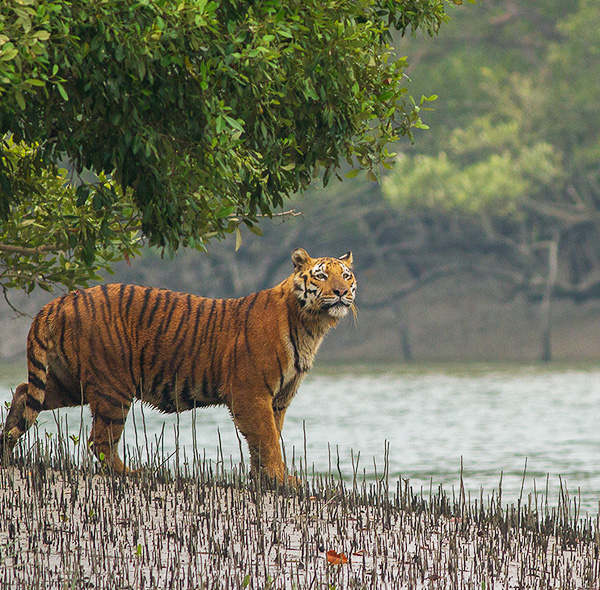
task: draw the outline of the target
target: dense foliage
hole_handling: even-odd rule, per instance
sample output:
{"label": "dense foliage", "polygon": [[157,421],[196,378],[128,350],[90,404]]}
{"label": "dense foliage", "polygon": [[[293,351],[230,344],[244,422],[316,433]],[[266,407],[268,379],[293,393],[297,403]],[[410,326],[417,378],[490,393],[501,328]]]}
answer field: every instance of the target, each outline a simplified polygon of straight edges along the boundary
{"label": "dense foliage", "polygon": [[[102,174],[96,181],[103,192],[98,191],[90,199],[84,185],[75,188],[70,184],[67,170],[59,169],[54,173],[42,167],[37,174],[31,175],[22,191],[26,197],[15,199],[10,208],[10,213],[2,224],[0,251],[2,263],[0,267],[0,284],[3,288],[18,287],[30,292],[36,284],[46,290],[52,290],[53,285],[59,283],[71,290],[92,280],[100,280],[99,271],[111,272],[112,262],[138,254],[140,242],[139,216],[132,202],[121,193],[118,184],[108,182]],[[19,179],[19,168],[28,165],[36,156],[36,150],[21,143],[15,144],[10,137],[5,141],[4,162],[10,170],[16,171],[15,178]],[[100,208],[97,202],[102,194],[111,193],[114,203],[99,215]]]}
{"label": "dense foliage", "polygon": [[[176,249],[181,245],[203,248],[207,240],[235,230],[241,222],[252,228],[261,216],[269,216],[283,204],[285,197],[303,188],[319,176],[325,185],[344,161],[377,176],[379,165],[389,159],[388,145],[421,124],[418,105],[408,95],[405,76],[406,58],[397,57],[389,44],[392,29],[403,33],[421,28],[432,36],[445,18],[444,0],[291,1],[191,0],[7,0],[0,5],[0,138],[0,240],[12,254],[1,258],[6,276],[1,285],[32,287],[61,281],[71,287],[92,274],[97,259],[134,253],[139,237],[129,230],[138,226],[150,244]],[[50,273],[40,255],[50,245],[60,258]],[[90,267],[78,274],[60,274],[67,268],[59,253],[69,249],[69,264]],[[40,228],[37,234],[19,231],[21,220]],[[62,161],[69,162],[68,188],[62,186],[67,178],[57,168]],[[64,208],[65,216],[50,214]],[[42,216],[42,200],[49,208]],[[33,250],[37,259],[27,260]],[[71,223],[81,227],[72,232]]]}

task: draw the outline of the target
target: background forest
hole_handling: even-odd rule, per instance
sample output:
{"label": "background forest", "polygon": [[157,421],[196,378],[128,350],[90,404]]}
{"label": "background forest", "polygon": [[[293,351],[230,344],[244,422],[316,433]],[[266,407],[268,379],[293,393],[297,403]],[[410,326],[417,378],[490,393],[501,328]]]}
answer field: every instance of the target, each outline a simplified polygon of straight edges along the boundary
{"label": "background forest", "polygon": [[[413,144],[407,140],[397,145],[396,165],[382,170],[380,182],[349,169],[342,183],[332,180],[326,188],[310,189],[283,206],[302,215],[283,215],[261,223],[262,237],[243,229],[238,250],[235,237],[209,245],[208,254],[183,250],[173,260],[147,248],[141,257],[115,266],[116,276],[108,279],[168,287],[209,296],[239,296],[275,284],[291,272],[290,251],[302,245],[313,255],[339,255],[353,249],[359,286],[357,323],[346,322],[325,343],[322,357],[329,359],[429,360],[433,359],[536,360],[596,358],[600,349],[600,25],[600,5],[592,0],[483,0],[475,5],[446,8],[452,19],[435,38],[419,33],[394,39],[398,54],[408,56],[407,86],[412,97],[438,97],[423,103],[421,115],[430,130],[416,130]],[[0,344],[0,355],[5,358],[22,356],[30,318],[16,318],[8,305],[1,306],[6,337]],[[10,303],[32,315],[51,295],[35,291],[30,297],[11,292]]]}

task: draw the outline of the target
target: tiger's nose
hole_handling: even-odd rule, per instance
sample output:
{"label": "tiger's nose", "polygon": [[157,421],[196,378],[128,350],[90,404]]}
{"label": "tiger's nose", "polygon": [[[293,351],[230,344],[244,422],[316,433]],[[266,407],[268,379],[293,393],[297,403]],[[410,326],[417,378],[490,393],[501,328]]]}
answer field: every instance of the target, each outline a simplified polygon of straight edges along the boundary
{"label": "tiger's nose", "polygon": [[333,288],[333,293],[340,298],[344,296],[348,291],[348,288],[344,287],[340,287],[336,288]]}

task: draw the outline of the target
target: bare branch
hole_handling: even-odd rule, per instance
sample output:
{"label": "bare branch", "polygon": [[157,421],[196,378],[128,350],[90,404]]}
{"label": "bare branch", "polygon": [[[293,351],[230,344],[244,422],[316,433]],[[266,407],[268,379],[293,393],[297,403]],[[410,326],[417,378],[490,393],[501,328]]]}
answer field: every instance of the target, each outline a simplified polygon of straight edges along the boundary
{"label": "bare branch", "polygon": [[[577,284],[557,281],[553,287],[552,292],[552,297],[559,299],[569,299],[581,303],[593,299],[598,299],[600,296],[600,275],[596,273],[587,280]],[[546,284],[542,281],[537,281],[530,285],[527,295],[530,301],[537,302],[542,301],[544,297],[544,291]]]}
{"label": "bare branch", "polygon": [[[289,210],[271,214],[269,215],[265,214],[261,214],[256,216],[258,218],[283,218],[292,217],[303,216],[303,213],[294,209]],[[238,220],[240,216],[233,214],[227,218],[233,220]]]}
{"label": "bare branch", "polygon": [[5,285],[1,285],[1,286],[3,293],[4,300],[13,311],[16,315],[18,317],[31,317],[30,315],[20,310],[13,305],[8,296],[8,290],[6,286]]}
{"label": "bare branch", "polygon": [[545,216],[565,222],[569,224],[574,225],[594,222],[589,213],[578,208],[573,207],[569,208],[563,205],[559,205],[555,203],[536,201],[529,198],[523,199],[523,204],[530,209]]}
{"label": "bare branch", "polygon": [[[273,213],[270,217],[292,217],[303,216],[303,213],[300,211],[296,211],[295,209],[291,209],[289,210],[277,213]],[[263,215],[258,216],[261,217],[267,217],[269,216]]]}
{"label": "bare branch", "polygon": [[412,293],[437,280],[463,272],[472,272],[472,265],[453,264],[438,268],[433,270],[405,283],[382,299],[378,301],[361,302],[360,307],[363,309],[380,309],[387,306],[392,302],[403,298]]}

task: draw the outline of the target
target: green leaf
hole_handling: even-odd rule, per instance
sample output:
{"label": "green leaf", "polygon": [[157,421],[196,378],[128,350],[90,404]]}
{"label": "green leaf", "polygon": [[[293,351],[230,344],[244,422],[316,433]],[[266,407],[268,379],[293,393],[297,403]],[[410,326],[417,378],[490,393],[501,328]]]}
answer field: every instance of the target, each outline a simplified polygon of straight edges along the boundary
{"label": "green leaf", "polygon": [[244,130],[243,125],[235,119],[229,116],[225,115],[223,118],[228,122],[230,126],[239,131],[243,132]]}
{"label": "green leaf", "polygon": [[25,110],[26,108],[26,103],[22,93],[20,91],[16,91],[15,94],[15,99],[18,105],[21,110]]}
{"label": "green leaf", "polygon": [[47,41],[50,37],[50,32],[46,30],[39,30],[34,33],[34,37],[41,41]]}
{"label": "green leaf", "polygon": [[55,83],[60,94],[62,98],[66,101],[70,100],[69,99],[68,95],[65,89],[60,82],[55,82]]}
{"label": "green leaf", "polygon": [[235,212],[237,207],[233,206],[225,206],[221,208],[220,208],[216,214],[217,219],[218,218],[225,218],[229,216]]}
{"label": "green leaf", "polygon": [[76,205],[78,207],[82,207],[86,202],[90,193],[90,189],[87,185],[83,184],[78,186],[76,190],[76,194],[77,198]]}
{"label": "green leaf", "polygon": [[10,61],[18,55],[18,51],[13,44],[9,42],[9,43],[4,44],[0,50],[0,61]]}

